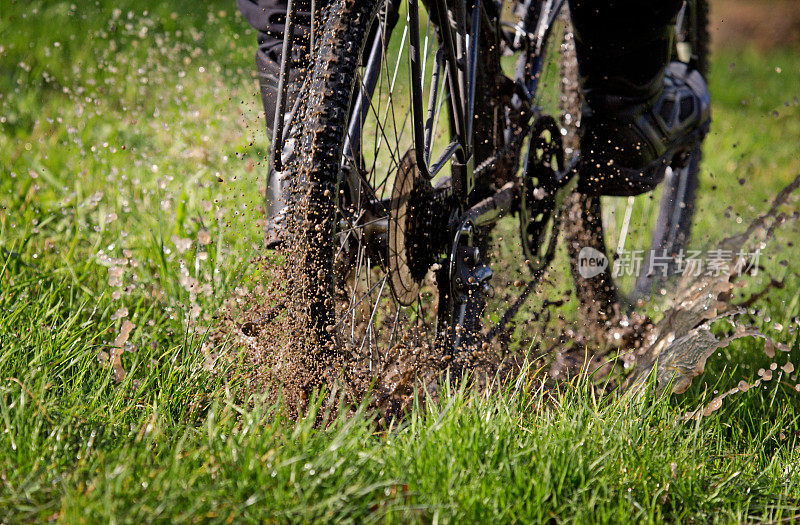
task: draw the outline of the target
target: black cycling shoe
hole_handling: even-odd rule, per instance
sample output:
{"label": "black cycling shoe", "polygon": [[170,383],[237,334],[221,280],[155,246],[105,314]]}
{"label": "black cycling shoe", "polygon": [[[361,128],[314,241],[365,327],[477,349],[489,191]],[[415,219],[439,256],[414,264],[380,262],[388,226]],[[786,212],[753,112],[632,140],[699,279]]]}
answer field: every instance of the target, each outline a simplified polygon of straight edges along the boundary
{"label": "black cycling shoe", "polygon": [[681,62],[671,62],[667,68],[660,94],[647,100],[592,94],[587,99],[582,117],[581,155],[582,159],[578,189],[583,193],[599,195],[624,196],[638,195],[654,189],[663,179],[667,166],[685,160],[694,148],[701,143],[710,126],[710,97],[706,83],[701,74]]}

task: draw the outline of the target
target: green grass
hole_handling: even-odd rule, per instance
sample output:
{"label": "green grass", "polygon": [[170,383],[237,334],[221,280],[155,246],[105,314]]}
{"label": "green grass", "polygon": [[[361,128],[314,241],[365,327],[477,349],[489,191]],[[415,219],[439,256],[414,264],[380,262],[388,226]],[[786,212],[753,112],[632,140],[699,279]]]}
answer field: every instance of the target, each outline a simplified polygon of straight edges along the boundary
{"label": "green grass", "polygon": [[[0,18],[0,521],[132,522],[155,521],[560,521],[736,521],[793,518],[800,508],[800,394],[795,391],[796,375],[776,373],[772,382],[727,399],[720,410],[700,420],[684,420],[684,414],[771,364],[758,342],[740,340],[710,359],[707,371],[685,396],[665,400],[654,395],[597,397],[587,383],[577,382],[543,395],[535,372],[489,398],[448,392],[438,404],[416,408],[405,422],[380,433],[364,411],[338,420],[324,432],[312,429],[313,416],[295,423],[286,419],[281,404],[266,403],[237,371],[238,356],[213,363],[213,355],[226,343],[208,337],[218,310],[261,282],[249,259],[260,253],[260,211],[266,142],[252,69],[253,35],[230,2],[125,2],[85,4],[42,2],[4,4]],[[751,51],[719,50],[715,58],[712,80],[715,122],[708,145],[695,244],[706,245],[744,227],[735,218],[749,218],[798,171],[800,61],[795,51],[776,51],[766,56]],[[759,327],[793,348],[776,361],[800,364],[797,335],[786,331],[799,314],[796,246],[782,246],[766,265],[770,276],[785,278],[785,286],[760,301]],[[126,319],[134,324],[116,371],[104,363]]]}

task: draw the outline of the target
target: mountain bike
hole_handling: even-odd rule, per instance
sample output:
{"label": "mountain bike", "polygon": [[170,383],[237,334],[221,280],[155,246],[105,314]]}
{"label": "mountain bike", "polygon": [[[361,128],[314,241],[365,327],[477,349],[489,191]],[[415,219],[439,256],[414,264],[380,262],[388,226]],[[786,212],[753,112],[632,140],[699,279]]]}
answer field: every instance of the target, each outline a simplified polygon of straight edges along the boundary
{"label": "mountain bike", "polygon": [[[565,0],[524,0],[513,2],[486,0],[334,0],[326,3],[312,2],[311,58],[294,112],[287,111],[285,94],[290,60],[283,61],[272,163],[291,177],[293,188],[287,244],[300,255],[292,259],[294,283],[303,308],[300,323],[323,347],[344,346],[379,370],[388,351],[411,332],[432,342],[444,358],[460,364],[503,332],[552,262],[562,232],[572,267],[576,296],[587,321],[605,332],[613,329],[628,306],[664,283],[670,268],[644,266],[638,276],[614,276],[614,260],[622,250],[641,250],[641,254],[675,254],[685,246],[690,232],[701,155],[699,145],[681,164],[667,168],[664,182],[654,191],[637,197],[613,198],[584,196],[575,191],[580,112],[574,44]],[[492,282],[490,239],[497,222],[516,218],[526,268],[525,284],[507,292],[517,294],[492,321],[485,319],[486,302],[500,285]],[[708,51],[706,0],[686,0],[677,19],[674,57],[706,73]],[[588,247],[607,259],[590,276],[579,270]],[[297,12],[289,3],[283,57],[291,56]]]}

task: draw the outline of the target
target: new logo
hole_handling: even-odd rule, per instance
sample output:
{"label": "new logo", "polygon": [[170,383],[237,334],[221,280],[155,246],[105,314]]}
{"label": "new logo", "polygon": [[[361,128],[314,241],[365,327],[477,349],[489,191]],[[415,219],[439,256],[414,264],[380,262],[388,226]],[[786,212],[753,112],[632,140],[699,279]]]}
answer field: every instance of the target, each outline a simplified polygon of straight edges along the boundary
{"label": "new logo", "polygon": [[603,272],[608,266],[608,260],[605,254],[591,247],[583,247],[579,253],[578,258],[578,272],[583,278],[588,279],[596,276]]}

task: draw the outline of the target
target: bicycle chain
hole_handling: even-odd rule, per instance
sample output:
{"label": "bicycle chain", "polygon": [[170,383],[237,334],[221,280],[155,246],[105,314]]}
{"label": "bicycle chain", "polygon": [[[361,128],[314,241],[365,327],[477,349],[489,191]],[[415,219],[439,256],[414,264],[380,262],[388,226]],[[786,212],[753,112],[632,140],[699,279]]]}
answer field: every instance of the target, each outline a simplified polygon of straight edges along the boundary
{"label": "bicycle chain", "polygon": [[508,154],[513,152],[512,149],[520,146],[525,137],[527,136],[529,130],[523,129],[523,131],[516,133],[512,139],[492,156],[486,159],[473,170],[473,178],[476,178],[480,176],[493,165]]}

